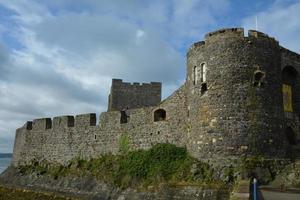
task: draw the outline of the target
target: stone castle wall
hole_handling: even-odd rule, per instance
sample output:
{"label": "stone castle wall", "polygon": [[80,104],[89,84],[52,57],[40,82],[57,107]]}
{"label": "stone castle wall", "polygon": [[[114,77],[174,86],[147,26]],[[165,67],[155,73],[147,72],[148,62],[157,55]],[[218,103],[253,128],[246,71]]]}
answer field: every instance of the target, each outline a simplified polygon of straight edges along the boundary
{"label": "stone castle wall", "polygon": [[138,108],[150,106],[155,106],[159,104],[161,100],[161,83],[157,82],[145,83],[139,84],[141,83],[135,83],[131,84],[131,83],[124,82],[120,79],[113,79],[110,93],[109,98],[109,102],[108,111],[114,110],[118,110]]}
{"label": "stone castle wall", "polygon": [[[16,165],[28,163],[35,159],[40,161],[45,160],[52,162],[65,164],[70,160],[76,157],[87,158],[99,157],[102,154],[112,153],[117,155],[120,151],[120,144],[121,137],[125,135],[129,140],[129,146],[131,150],[140,149],[147,149],[157,143],[171,143],[180,146],[184,146],[185,142],[184,138],[186,133],[185,115],[186,109],[184,87],[182,87],[158,106],[135,109],[130,109],[126,111],[130,119],[127,123],[120,123],[121,111],[114,111],[101,113],[99,123],[96,125],[96,114],[87,114],[74,116],[66,116],[56,117],[52,119],[48,118],[38,119],[28,122],[22,127],[18,129],[17,128],[12,164]],[[158,109],[163,109],[167,111],[167,116],[166,120],[154,122],[154,112]]]}
{"label": "stone castle wall", "polygon": [[[296,140],[300,140],[300,122],[299,118],[300,114],[300,55],[282,47],[281,48],[281,71],[284,72],[288,71],[292,71],[292,78],[291,76],[290,78],[290,74],[286,76],[283,72],[282,81],[282,82],[286,84],[292,85],[292,90],[293,96],[292,94],[294,112],[292,113],[285,113],[284,119],[285,118],[284,128],[286,129],[291,128],[296,135],[295,134],[295,138]],[[291,151],[292,146],[289,146],[289,151]]]}
{"label": "stone castle wall", "polygon": [[[281,60],[281,54],[278,42],[264,34],[254,31],[249,31],[248,37],[244,37],[244,29],[227,29],[207,34],[205,38],[205,42],[195,44],[188,53],[188,71],[187,75],[188,95],[188,104],[191,110],[190,118],[192,127],[188,147],[195,157],[211,157],[216,154],[221,155],[235,155],[260,154],[271,156],[283,156],[285,148],[283,137],[283,124],[284,120],[283,116],[281,72],[280,68]],[[194,84],[193,77],[194,67],[202,64],[200,63],[205,63],[207,67],[206,77],[207,91],[201,95],[201,84]],[[260,85],[255,85],[255,76],[256,72],[262,73],[264,77]]]}
{"label": "stone castle wall", "polygon": [[[206,34],[205,41],[195,43],[187,53],[187,71],[186,82],[169,97],[161,102],[161,84],[153,82],[149,84],[125,83],[119,79],[113,79],[109,101],[108,112],[101,113],[98,124],[95,114],[56,117],[52,119],[48,118],[34,120],[17,129],[12,164],[17,165],[27,163],[34,159],[62,163],[64,164],[75,157],[90,158],[109,153],[116,154],[120,153],[120,143],[124,136],[128,139],[130,150],[147,149],[157,143],[170,143],[180,146],[186,146],[191,155],[200,159],[212,159],[252,155],[264,155],[270,157],[285,157],[290,145],[285,132],[286,128],[290,127],[299,135],[300,93],[299,82],[300,60],[299,55],[281,47],[275,39],[256,31],[249,31],[248,36],[244,35],[244,29],[224,29]],[[285,79],[283,73],[286,66],[292,66],[295,71],[293,94],[295,113],[284,113],[283,106],[282,85]],[[163,111],[163,115],[156,120],[157,111]],[[205,76],[198,77],[195,73],[200,73]]]}

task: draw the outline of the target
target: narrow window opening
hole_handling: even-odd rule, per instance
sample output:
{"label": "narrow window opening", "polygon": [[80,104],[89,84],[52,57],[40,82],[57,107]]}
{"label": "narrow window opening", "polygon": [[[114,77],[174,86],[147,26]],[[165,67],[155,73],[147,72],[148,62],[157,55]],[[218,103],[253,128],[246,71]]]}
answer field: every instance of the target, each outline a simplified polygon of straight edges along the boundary
{"label": "narrow window opening", "polygon": [[197,66],[194,66],[193,71],[193,85],[196,85],[197,83]]}
{"label": "narrow window opening", "polygon": [[201,94],[204,94],[207,90],[207,83],[202,83],[201,86]]}
{"label": "narrow window opening", "polygon": [[254,72],[253,85],[256,87],[260,87],[264,86],[265,82],[265,73],[259,70],[258,70]]}
{"label": "narrow window opening", "polygon": [[127,111],[122,110],[124,111],[119,111],[121,112],[121,116],[120,121],[121,124],[128,123],[128,117],[129,117],[126,112]]}
{"label": "narrow window opening", "polygon": [[194,66],[193,71],[193,84],[196,85],[200,83],[202,83],[206,82],[206,65],[207,64],[203,63],[199,66]]}
{"label": "narrow window opening", "polygon": [[160,131],[158,131],[157,133],[159,136],[160,132]]}
{"label": "narrow window opening", "polygon": [[163,109],[159,109],[155,111],[154,114],[154,122],[159,121],[164,121],[166,118],[166,111]]}
{"label": "narrow window opening", "polygon": [[202,63],[200,69],[200,79],[201,83],[206,82],[206,64],[204,63]]}
{"label": "narrow window opening", "polygon": [[95,134],[94,137],[95,141],[97,138],[97,136]]}

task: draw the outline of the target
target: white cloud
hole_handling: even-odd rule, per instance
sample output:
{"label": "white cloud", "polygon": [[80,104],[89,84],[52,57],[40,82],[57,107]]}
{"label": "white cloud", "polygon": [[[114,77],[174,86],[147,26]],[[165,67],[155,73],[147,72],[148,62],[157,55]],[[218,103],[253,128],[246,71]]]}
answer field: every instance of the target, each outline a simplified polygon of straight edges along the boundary
{"label": "white cloud", "polygon": [[[11,45],[10,50],[0,45],[0,135],[0,151],[11,151],[15,128],[22,125],[25,121],[40,117],[51,117],[66,114],[74,114],[105,111],[111,78],[122,78],[128,81],[138,81],[142,82],[159,81],[163,82],[164,97],[174,91],[183,81],[185,77],[185,53],[178,49],[188,48],[183,45],[187,42],[191,43],[202,37],[206,27],[216,23],[215,17],[227,11],[229,4],[227,0],[215,0],[207,1],[197,0],[181,1],[177,0],[163,1],[156,0],[148,2],[137,0],[128,1],[106,0],[101,1],[91,0],[82,1],[78,0],[45,1],[31,0],[0,0],[0,4],[13,12],[7,19],[15,26],[7,27],[7,23],[0,23],[0,34],[8,34],[16,40],[22,48],[15,48]],[[9,141],[9,145],[3,146],[3,143]]]}
{"label": "white cloud", "polygon": [[299,47],[300,39],[299,35],[300,29],[300,25],[299,21],[300,17],[300,2],[295,2],[287,5],[285,1],[280,0],[275,2],[273,6],[272,6],[267,10],[250,16],[243,20],[243,26],[247,29],[255,29],[255,16],[259,17],[258,18],[258,27],[259,31],[265,32],[279,40],[281,45],[294,51],[300,52],[300,45]]}
{"label": "white cloud", "polygon": [[4,0],[0,0],[0,4],[1,4],[8,8],[18,14],[11,17],[20,23],[23,23],[28,25],[38,23],[42,21],[44,15],[45,16],[50,16],[50,14],[46,8],[47,7],[41,6],[43,5],[35,2],[36,1],[24,0],[14,0],[8,1]]}
{"label": "white cloud", "polygon": [[0,78],[5,78],[7,73],[8,73],[9,70],[8,65],[9,59],[10,59],[8,51],[6,47],[0,42]]}

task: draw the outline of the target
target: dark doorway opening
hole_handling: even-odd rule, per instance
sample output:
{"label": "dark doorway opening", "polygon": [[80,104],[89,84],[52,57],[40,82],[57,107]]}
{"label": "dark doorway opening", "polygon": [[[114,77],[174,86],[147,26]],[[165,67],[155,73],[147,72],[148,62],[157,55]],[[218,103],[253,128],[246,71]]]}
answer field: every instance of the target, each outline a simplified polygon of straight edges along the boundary
{"label": "dark doorway opening", "polygon": [[300,80],[299,75],[297,71],[294,67],[290,66],[286,66],[282,71],[282,83],[291,87],[292,105],[293,112],[300,116]]}
{"label": "dark doorway opening", "polygon": [[155,111],[154,114],[154,122],[159,121],[164,121],[166,118],[166,111],[163,109],[159,109]]}

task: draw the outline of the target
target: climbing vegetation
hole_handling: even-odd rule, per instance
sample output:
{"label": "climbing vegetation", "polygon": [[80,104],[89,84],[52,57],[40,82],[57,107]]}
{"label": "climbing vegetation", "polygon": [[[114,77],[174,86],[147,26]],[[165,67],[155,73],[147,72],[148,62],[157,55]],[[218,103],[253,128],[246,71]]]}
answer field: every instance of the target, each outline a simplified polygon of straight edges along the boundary
{"label": "climbing vegetation", "polygon": [[[159,185],[163,183],[174,184],[194,184],[205,185],[209,184],[218,185],[221,181],[213,176],[214,172],[209,164],[199,161],[189,156],[186,149],[170,144],[157,144],[148,150],[128,151],[127,147],[123,149],[126,154],[114,155],[109,154],[88,160],[83,159],[78,157],[70,161],[67,165],[63,165],[50,163],[44,161],[40,162],[34,161],[28,165],[20,166],[19,169],[20,173],[28,174],[29,173],[34,173],[38,175],[45,175],[50,176],[56,179],[62,178],[66,176],[80,176],[91,175],[102,181],[122,188],[133,187],[142,187],[152,185]],[[125,139],[123,144],[126,144]]]}

